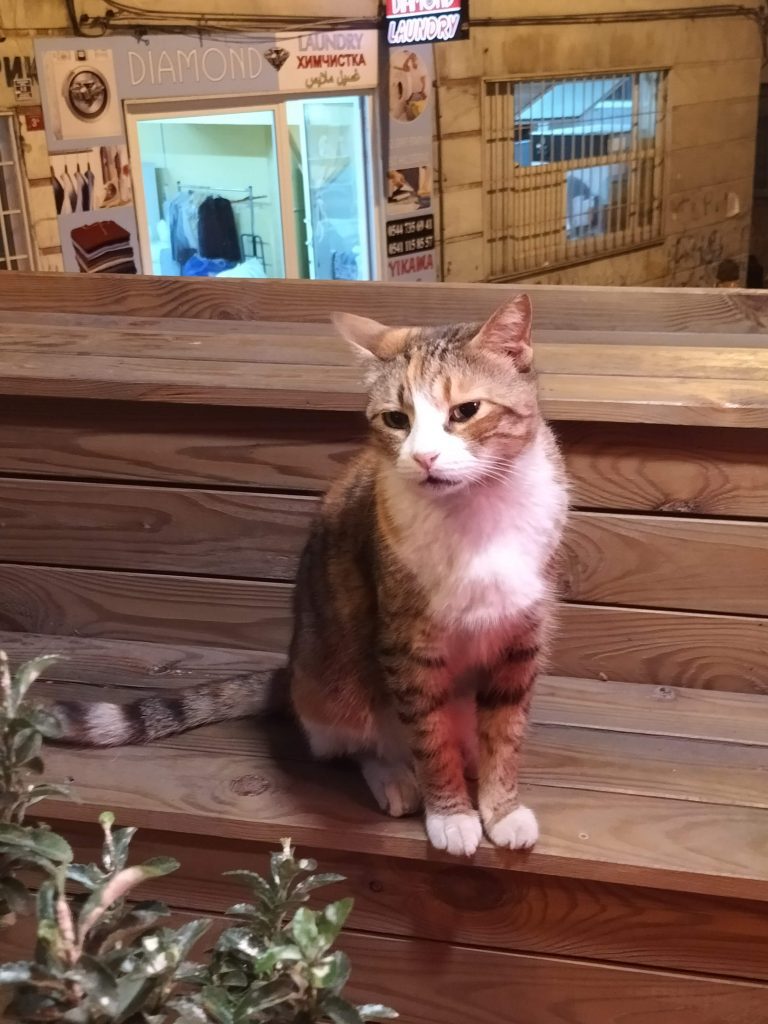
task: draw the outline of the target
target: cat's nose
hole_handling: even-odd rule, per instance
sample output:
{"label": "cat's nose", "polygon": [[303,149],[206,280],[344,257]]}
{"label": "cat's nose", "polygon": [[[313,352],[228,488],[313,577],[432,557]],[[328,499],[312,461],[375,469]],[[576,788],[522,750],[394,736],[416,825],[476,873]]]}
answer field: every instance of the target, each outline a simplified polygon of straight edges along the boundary
{"label": "cat's nose", "polygon": [[414,461],[426,471],[429,471],[436,461],[439,454],[438,452],[420,452],[412,454]]}

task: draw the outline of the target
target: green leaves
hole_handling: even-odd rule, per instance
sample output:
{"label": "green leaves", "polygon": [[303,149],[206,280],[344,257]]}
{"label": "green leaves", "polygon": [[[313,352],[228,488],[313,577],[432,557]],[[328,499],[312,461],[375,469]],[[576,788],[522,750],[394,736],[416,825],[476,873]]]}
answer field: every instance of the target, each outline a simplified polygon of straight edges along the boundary
{"label": "green leaves", "polygon": [[41,859],[53,862],[62,863],[71,862],[73,855],[71,847],[63,838],[44,826],[34,828],[11,824],[0,824],[0,853],[20,858],[27,854],[33,854],[39,859],[32,862],[39,864]]}
{"label": "green leaves", "polygon": [[[334,947],[353,907],[348,897],[318,909],[307,905],[316,890],[345,880],[335,873],[317,873],[315,860],[296,858],[289,839],[271,857],[267,875],[245,870],[228,873],[242,883],[250,899],[233,905],[228,912],[238,920],[219,935],[207,965],[189,961],[211,922],[193,919],[177,928],[166,927],[167,908],[158,902],[130,903],[137,885],[176,871],[180,864],[173,857],[155,857],[138,866],[129,864],[134,828],[116,827],[113,813],[106,811],[99,818],[103,836],[100,863],[75,864],[68,841],[43,825],[28,826],[23,823],[28,808],[43,799],[68,797],[67,787],[33,778],[43,773],[43,740],[62,735],[56,716],[26,700],[31,685],[57,659],[45,656],[26,663],[12,679],[4,653],[0,652],[0,926],[12,923],[17,914],[36,910],[36,943],[30,960],[0,965],[0,985],[11,1002],[2,1008],[3,1021],[73,1024],[353,1024],[396,1017],[396,1013],[376,1003],[357,1008],[342,997],[351,972],[348,956]],[[40,871],[35,901],[14,871],[31,867]],[[67,887],[73,883],[80,893],[72,897]]]}

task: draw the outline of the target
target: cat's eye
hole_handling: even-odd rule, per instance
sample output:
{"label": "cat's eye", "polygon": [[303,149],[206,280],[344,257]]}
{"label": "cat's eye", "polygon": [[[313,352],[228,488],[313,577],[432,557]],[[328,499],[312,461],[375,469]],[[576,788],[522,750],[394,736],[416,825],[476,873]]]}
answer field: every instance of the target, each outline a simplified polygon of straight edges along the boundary
{"label": "cat's eye", "polygon": [[391,429],[401,431],[410,429],[410,420],[407,414],[398,410],[387,410],[382,415],[382,419],[385,425]]}
{"label": "cat's eye", "polygon": [[480,407],[480,401],[472,401],[459,404],[451,409],[450,414],[450,421],[457,423],[463,423],[475,416]]}

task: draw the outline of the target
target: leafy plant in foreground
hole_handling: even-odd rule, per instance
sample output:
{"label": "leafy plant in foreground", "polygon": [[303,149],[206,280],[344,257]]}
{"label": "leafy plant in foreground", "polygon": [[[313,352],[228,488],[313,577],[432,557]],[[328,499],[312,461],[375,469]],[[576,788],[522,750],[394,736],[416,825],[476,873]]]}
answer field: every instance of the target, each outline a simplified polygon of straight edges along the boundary
{"label": "leafy plant in foreground", "polygon": [[[43,772],[42,740],[60,736],[59,724],[50,713],[27,698],[31,685],[57,658],[45,656],[24,664],[12,678],[4,652],[0,652],[0,927],[16,923],[19,914],[35,911],[36,938],[30,959],[0,965],[0,1020],[20,1024],[353,1024],[398,1016],[382,1005],[353,1006],[342,994],[351,970],[346,954],[332,948],[352,908],[352,899],[343,899],[315,911],[305,905],[316,888],[344,880],[336,874],[317,874],[314,860],[296,860],[289,839],[271,858],[268,878],[249,871],[229,872],[247,886],[251,901],[228,909],[238,922],[222,930],[205,965],[186,959],[212,923],[194,919],[178,927],[168,926],[169,909],[160,902],[129,903],[133,890],[144,881],[174,872],[180,865],[171,857],[156,857],[140,865],[127,864],[134,828],[114,828],[114,816],[107,812],[100,816],[103,838],[100,864],[74,864],[71,846],[45,824],[26,824],[27,809],[46,797],[69,796],[69,788],[38,781]],[[25,885],[32,872],[36,897]]]}

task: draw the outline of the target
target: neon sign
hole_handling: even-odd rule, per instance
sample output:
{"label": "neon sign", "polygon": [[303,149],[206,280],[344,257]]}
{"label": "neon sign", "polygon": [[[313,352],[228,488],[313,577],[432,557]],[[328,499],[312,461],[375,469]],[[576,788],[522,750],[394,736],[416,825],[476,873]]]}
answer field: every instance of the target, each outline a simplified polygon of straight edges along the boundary
{"label": "neon sign", "polygon": [[446,42],[467,38],[469,34],[469,0],[386,0],[387,38],[389,46],[396,46],[438,42]]}

